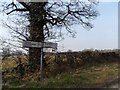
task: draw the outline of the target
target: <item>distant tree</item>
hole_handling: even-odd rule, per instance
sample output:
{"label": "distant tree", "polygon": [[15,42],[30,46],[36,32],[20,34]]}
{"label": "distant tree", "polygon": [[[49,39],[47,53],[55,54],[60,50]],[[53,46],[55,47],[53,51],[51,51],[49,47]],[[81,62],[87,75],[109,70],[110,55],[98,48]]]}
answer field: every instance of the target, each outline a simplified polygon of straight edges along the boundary
{"label": "distant tree", "polygon": [[[17,18],[17,23],[19,27],[23,24],[24,24],[28,27],[23,27],[23,29],[15,28],[11,28],[12,27],[8,25],[9,29],[10,27],[17,35],[16,37],[20,39],[21,40],[26,40],[38,42],[44,42],[46,38],[47,39],[54,39],[57,37],[61,37],[62,35],[61,28],[60,31],[56,31],[59,30],[55,28],[60,28],[65,27],[68,33],[69,32],[73,37],[74,35],[74,31],[72,31],[70,26],[74,24],[80,24],[84,27],[88,27],[91,28],[93,27],[91,23],[89,21],[94,18],[97,17],[98,13],[95,9],[94,7],[97,3],[96,1],[92,2],[91,2],[88,0],[88,2],[83,2],[78,0],[77,2],[64,2],[61,0],[57,1],[57,2],[53,0],[46,0],[46,2],[26,2],[23,0],[15,0],[19,3],[16,4],[16,2],[13,2],[4,6],[4,11],[8,12],[7,13],[7,15],[10,15],[12,13],[16,15],[17,14],[18,14],[19,18],[22,23],[21,25],[19,21]],[[35,69],[40,66],[40,60],[41,49],[39,48],[29,48],[29,63],[32,68],[32,69],[36,70]],[[44,60],[44,66],[46,65]],[[13,13],[16,11],[17,13]],[[59,34],[55,33],[58,32]],[[53,29],[54,27],[54,31]],[[23,17],[20,17],[21,16]],[[28,21],[25,21],[26,20]]]}
{"label": "distant tree", "polygon": [[11,57],[11,54],[10,47],[5,47],[3,48],[2,49],[2,60],[3,60],[7,59],[10,55]]}
{"label": "distant tree", "polygon": [[71,52],[73,51],[69,49],[67,52]]}
{"label": "distant tree", "polygon": [[84,52],[88,51],[92,51],[91,52],[95,50],[92,48],[87,48],[83,50]]}

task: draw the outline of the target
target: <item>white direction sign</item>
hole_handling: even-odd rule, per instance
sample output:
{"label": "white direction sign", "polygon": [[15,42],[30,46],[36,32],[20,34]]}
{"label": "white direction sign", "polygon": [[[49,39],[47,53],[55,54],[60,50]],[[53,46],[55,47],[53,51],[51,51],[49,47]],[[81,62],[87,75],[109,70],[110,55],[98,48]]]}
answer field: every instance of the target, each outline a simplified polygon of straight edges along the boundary
{"label": "white direction sign", "polygon": [[23,43],[23,47],[29,47],[42,48],[42,47],[45,48],[50,48],[57,49],[57,43],[47,42],[42,43],[40,42],[27,41],[24,41]]}
{"label": "white direction sign", "polygon": [[48,42],[44,42],[46,43],[43,43],[43,47],[46,48],[50,48],[57,49],[57,43]]}
{"label": "white direction sign", "polygon": [[23,47],[36,47],[36,48],[40,46],[39,44],[41,43],[38,42],[26,41],[25,41],[21,44],[23,44]]}

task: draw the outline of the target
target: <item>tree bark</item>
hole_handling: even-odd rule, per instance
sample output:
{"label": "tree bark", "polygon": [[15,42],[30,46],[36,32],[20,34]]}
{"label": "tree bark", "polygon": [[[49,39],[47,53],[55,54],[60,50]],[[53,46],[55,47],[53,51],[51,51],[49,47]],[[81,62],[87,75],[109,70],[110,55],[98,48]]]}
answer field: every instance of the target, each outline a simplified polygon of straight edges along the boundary
{"label": "tree bark", "polygon": [[[44,29],[43,31],[45,23],[45,19],[44,16],[45,18],[45,13],[44,9],[45,1],[44,3],[38,2],[40,3],[36,2],[38,3],[33,2],[35,3],[31,3],[30,8],[31,8],[29,14],[30,28],[29,26],[30,30],[29,32],[30,34],[29,40],[32,41],[39,42],[43,42],[44,40]],[[39,48],[31,48],[33,47],[29,48],[29,62],[31,69],[33,72],[39,67],[40,67],[40,61],[41,53],[41,49]],[[43,62],[43,66],[44,66],[46,65],[44,60]]]}

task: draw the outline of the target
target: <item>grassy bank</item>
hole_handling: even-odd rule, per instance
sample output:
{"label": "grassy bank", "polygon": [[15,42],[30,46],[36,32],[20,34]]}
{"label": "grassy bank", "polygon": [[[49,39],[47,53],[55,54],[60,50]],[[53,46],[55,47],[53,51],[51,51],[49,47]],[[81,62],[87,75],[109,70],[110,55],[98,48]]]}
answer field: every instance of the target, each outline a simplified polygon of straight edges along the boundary
{"label": "grassy bank", "polygon": [[4,79],[3,80],[3,87],[6,88],[59,88],[64,87],[71,88],[75,87],[79,88],[90,87],[96,87],[94,86],[99,85],[110,79],[112,79],[116,77],[118,77],[118,64],[116,63],[109,63],[107,64],[102,64],[97,66],[87,67],[89,68],[83,67],[85,68],[79,68],[75,70],[73,70],[70,72],[66,72],[59,74],[55,76],[51,76],[47,78],[43,78],[42,81],[32,80],[20,80],[17,78],[13,76],[15,75],[10,74]]}
{"label": "grassy bank", "polygon": [[[23,56],[21,56],[18,58],[14,57],[10,57],[5,60],[2,61],[2,70],[3,78],[2,76],[3,82],[2,84],[3,88],[63,88],[61,87],[70,88],[75,88],[94,87],[99,86],[110,80],[114,79],[118,77],[118,70],[120,67],[118,67],[118,61],[120,60],[120,56],[119,52],[114,52],[94,51],[87,51],[85,52],[67,52],[54,54],[52,53],[47,53],[45,57],[45,60],[47,64],[47,66],[43,72],[43,77],[41,81],[39,81],[40,74],[39,69],[32,73],[29,70],[26,65],[28,65],[28,61],[27,57]],[[18,62],[21,62],[23,66],[22,68],[18,67],[21,64]],[[23,74],[21,78],[21,75],[23,73],[25,74]]]}

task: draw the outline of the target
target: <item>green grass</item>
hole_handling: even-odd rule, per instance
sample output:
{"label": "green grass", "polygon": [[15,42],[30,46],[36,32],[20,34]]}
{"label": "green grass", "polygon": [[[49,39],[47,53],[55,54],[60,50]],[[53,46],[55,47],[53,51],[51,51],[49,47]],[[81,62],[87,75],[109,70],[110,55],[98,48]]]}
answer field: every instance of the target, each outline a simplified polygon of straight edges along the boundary
{"label": "green grass", "polygon": [[3,87],[16,88],[22,88],[20,87],[29,88],[58,88],[65,87],[69,88],[78,87],[89,87],[95,85],[100,84],[106,81],[107,80],[114,78],[112,77],[117,77],[118,75],[118,64],[116,63],[107,63],[109,64],[104,64],[97,66],[85,68],[79,68],[70,72],[67,72],[59,74],[58,75],[53,77],[53,76],[48,77],[50,78],[43,78],[43,80],[41,81],[33,81],[35,80],[27,81],[23,81],[13,78],[12,79],[13,75],[9,76],[10,77],[5,80],[7,81],[3,83]]}
{"label": "green grass", "polygon": [[[47,78],[43,78],[43,80],[41,81],[39,81],[33,79],[37,77],[33,77],[38,75],[35,74],[32,78],[31,80],[21,80],[17,79],[20,77],[14,72],[11,72],[12,69],[17,66],[17,64],[13,57],[12,59],[9,58],[9,60],[4,60],[2,63],[2,71],[8,72],[4,76],[2,86],[5,88],[59,88],[63,87],[67,88],[82,87],[80,88],[88,87],[92,87],[92,86],[101,84],[110,79],[112,79],[118,76],[118,67],[119,69],[118,64],[117,62],[106,63],[100,64],[96,63],[95,65],[87,63],[87,64],[82,67],[75,69],[71,69],[66,72],[59,74],[53,76],[52,74]],[[53,62],[49,67],[54,69],[56,67]],[[25,59],[22,60],[24,61],[22,62],[27,63],[27,60]],[[30,75],[28,74],[29,76],[27,77],[30,77]]]}

